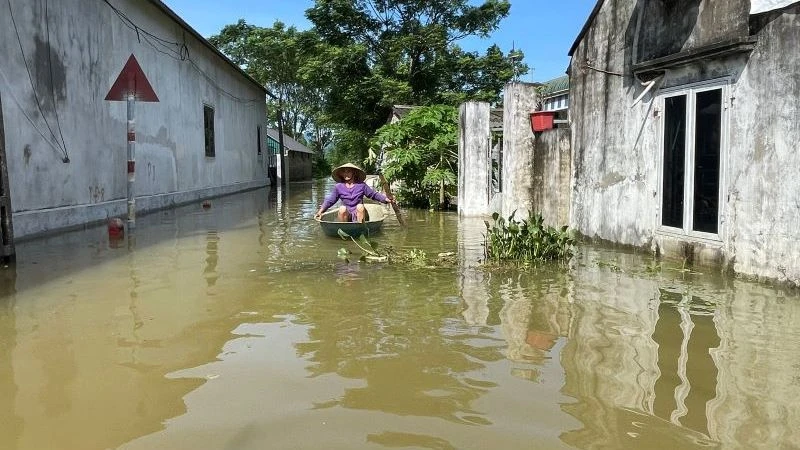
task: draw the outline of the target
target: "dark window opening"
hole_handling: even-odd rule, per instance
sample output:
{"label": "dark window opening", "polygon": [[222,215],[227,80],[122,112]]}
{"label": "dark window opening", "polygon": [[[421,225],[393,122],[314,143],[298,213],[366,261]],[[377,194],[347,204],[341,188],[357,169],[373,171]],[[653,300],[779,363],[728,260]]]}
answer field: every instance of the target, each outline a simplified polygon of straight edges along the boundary
{"label": "dark window opening", "polygon": [[663,184],[662,189],[662,225],[679,228],[683,227],[685,161],[686,143],[686,95],[665,98],[664,126]]}
{"label": "dark window opening", "polygon": [[205,152],[205,157],[215,157],[215,149],[214,126],[214,108],[208,105],[204,105],[204,130]]}
{"label": "dark window opening", "polygon": [[262,143],[261,130],[261,126],[257,126],[257,155],[262,155]]}
{"label": "dark window opening", "polygon": [[1,206],[0,209],[0,237],[2,240],[2,245],[6,246],[10,244],[10,231],[8,226],[10,219],[8,216],[8,212],[5,206]]}
{"label": "dark window opening", "polygon": [[720,89],[697,93],[696,98],[694,173],[693,230],[711,233],[718,233],[718,221],[720,178],[720,156],[721,144],[720,135],[722,110],[721,106],[722,94]]}
{"label": "dark window opening", "polygon": [[490,199],[492,193],[498,193],[502,192],[502,145],[502,136],[493,132],[493,136],[488,139],[489,155],[490,167],[489,180],[490,190],[491,188]]}

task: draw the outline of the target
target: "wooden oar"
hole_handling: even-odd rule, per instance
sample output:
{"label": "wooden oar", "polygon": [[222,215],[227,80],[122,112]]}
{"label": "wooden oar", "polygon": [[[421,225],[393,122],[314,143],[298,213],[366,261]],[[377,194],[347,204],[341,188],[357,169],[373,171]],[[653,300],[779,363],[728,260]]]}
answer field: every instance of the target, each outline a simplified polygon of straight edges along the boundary
{"label": "wooden oar", "polygon": [[[379,179],[385,192],[387,196],[390,200],[395,200],[393,195],[389,184],[385,178],[382,173],[379,172]],[[406,223],[402,216],[399,206],[393,201],[391,204],[394,211],[396,215],[397,219],[401,226],[405,227]]]}

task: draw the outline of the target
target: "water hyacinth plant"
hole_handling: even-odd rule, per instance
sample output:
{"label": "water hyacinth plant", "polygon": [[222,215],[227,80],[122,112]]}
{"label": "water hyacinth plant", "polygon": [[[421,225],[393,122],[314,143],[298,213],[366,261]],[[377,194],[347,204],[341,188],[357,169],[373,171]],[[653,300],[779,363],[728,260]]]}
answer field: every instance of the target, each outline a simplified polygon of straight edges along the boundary
{"label": "water hyacinth plant", "polygon": [[516,210],[506,220],[497,213],[492,214],[493,223],[485,222],[487,232],[485,236],[485,262],[497,263],[511,261],[526,263],[533,263],[554,260],[566,260],[571,257],[574,243],[574,239],[567,226],[558,229],[543,224],[542,215],[531,213],[527,219],[515,220]]}

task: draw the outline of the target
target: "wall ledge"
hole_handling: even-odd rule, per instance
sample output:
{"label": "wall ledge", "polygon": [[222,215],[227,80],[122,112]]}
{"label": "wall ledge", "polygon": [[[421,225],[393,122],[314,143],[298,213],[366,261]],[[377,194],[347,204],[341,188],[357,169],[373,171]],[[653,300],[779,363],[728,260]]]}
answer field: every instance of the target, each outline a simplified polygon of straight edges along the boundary
{"label": "wall ledge", "polygon": [[641,62],[633,65],[632,69],[635,76],[643,80],[648,80],[657,76],[667,70],[701,60],[708,59],[717,59],[736,54],[751,52],[754,48],[757,42],[757,38],[750,37],[729,40],[680,52],[666,56]]}

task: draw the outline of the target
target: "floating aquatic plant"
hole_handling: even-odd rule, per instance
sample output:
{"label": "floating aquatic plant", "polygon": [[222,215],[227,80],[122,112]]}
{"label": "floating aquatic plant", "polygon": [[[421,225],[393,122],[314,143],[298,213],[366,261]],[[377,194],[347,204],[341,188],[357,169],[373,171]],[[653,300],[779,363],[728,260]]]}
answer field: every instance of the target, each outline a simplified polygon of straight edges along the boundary
{"label": "floating aquatic plant", "polygon": [[534,263],[552,260],[568,260],[573,253],[574,238],[566,225],[558,229],[544,224],[542,216],[531,212],[528,218],[519,220],[515,219],[516,210],[506,219],[502,218],[497,212],[492,215],[493,224],[485,221],[487,231],[485,235],[485,258],[487,262],[498,263],[507,261],[511,262]]}

